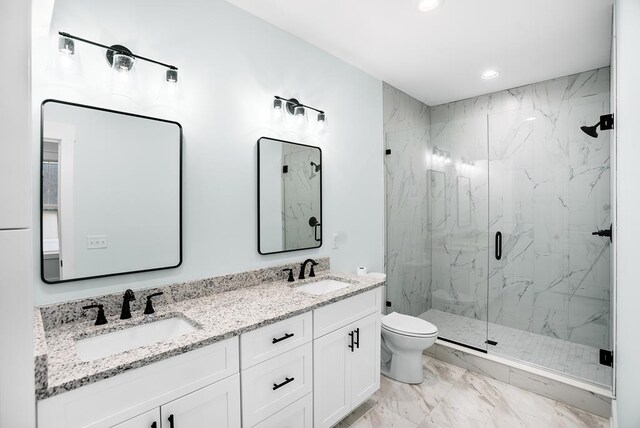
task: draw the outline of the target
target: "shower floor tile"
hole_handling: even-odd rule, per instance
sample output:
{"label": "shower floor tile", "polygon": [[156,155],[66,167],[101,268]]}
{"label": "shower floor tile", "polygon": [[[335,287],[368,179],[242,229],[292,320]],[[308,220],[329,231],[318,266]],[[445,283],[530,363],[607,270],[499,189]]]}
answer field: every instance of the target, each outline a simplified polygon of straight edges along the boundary
{"label": "shower floor tile", "polygon": [[[522,361],[550,370],[601,386],[611,387],[612,371],[611,367],[599,364],[599,349],[589,346],[533,333],[496,324],[431,309],[419,316],[437,326],[440,338],[445,338],[486,350],[490,353]],[[485,344],[487,333],[487,324],[489,331],[488,339],[498,342],[495,346]]]}

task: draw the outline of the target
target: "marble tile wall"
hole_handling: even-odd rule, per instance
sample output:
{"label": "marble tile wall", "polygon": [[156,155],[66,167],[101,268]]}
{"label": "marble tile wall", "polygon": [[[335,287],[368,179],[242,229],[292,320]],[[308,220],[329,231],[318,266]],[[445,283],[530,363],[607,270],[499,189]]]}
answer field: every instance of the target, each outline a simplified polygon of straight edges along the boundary
{"label": "marble tile wall", "polygon": [[[610,286],[610,257],[608,240],[590,235],[592,231],[609,227],[610,222],[609,135],[605,130],[596,140],[583,134],[579,126],[596,124],[600,115],[609,111],[609,68],[604,68],[429,108],[387,85],[384,90],[386,140],[393,154],[386,156],[387,190],[387,265],[389,296],[394,310],[417,315],[431,308],[600,348],[609,348]],[[499,229],[503,234],[503,259],[497,262],[493,256],[494,235]],[[444,193],[429,183],[431,178],[441,181],[436,172],[444,173]],[[436,150],[448,155],[450,162],[434,156]],[[444,227],[434,227],[433,220],[442,217]]]}
{"label": "marble tile wall", "polygon": [[[609,134],[605,131],[596,139],[587,136],[578,128],[596,123],[600,115],[609,111],[609,68],[604,68],[431,108],[433,145],[447,150],[450,145],[457,156],[460,147],[472,153],[467,156],[474,160],[481,187],[471,186],[476,210],[476,235],[484,235],[489,224],[489,234],[470,247],[484,257],[489,246],[489,291],[488,316],[490,322],[601,348],[609,348],[610,266],[609,241],[590,235],[593,230],[608,228],[610,223]],[[448,221],[449,244],[433,239],[433,265],[445,263],[444,254],[449,254],[450,268],[440,272],[434,269],[434,294],[438,292],[440,282],[450,281],[454,297],[469,289],[478,299],[487,292],[484,283],[465,279],[459,284],[460,271],[450,244],[461,232],[453,220]],[[498,230],[503,233],[503,258],[498,262],[493,256],[493,236]],[[437,307],[433,308],[468,316],[471,310],[462,305]],[[488,142],[488,154],[478,158],[483,140]],[[484,314],[480,306],[471,314],[480,319]],[[488,158],[488,196],[484,188]],[[448,180],[448,187],[454,190],[453,180]],[[487,196],[489,219],[485,219]]]}
{"label": "marble tile wall", "polygon": [[431,278],[431,253],[430,234],[425,221],[428,209],[427,190],[427,171],[430,166],[427,162],[426,154],[430,152],[429,135],[429,107],[385,83],[383,89],[384,124],[386,148],[392,152],[385,156],[386,182],[386,246],[387,300],[391,302],[388,312],[395,311],[408,314],[419,315],[431,306],[430,282]]}

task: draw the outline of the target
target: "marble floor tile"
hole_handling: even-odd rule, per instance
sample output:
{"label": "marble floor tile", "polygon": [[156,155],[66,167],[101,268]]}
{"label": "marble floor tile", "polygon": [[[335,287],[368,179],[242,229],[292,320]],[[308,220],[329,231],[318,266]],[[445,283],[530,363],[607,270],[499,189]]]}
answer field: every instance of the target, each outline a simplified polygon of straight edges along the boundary
{"label": "marble floor tile", "polygon": [[410,421],[397,414],[376,406],[365,414],[351,425],[352,428],[375,428],[386,427],[409,428],[414,428],[418,425]]}
{"label": "marble floor tile", "polygon": [[609,428],[610,425],[608,420],[568,405],[560,403],[556,403],[554,414],[550,426],[552,428]]}
{"label": "marble floor tile", "polygon": [[338,428],[356,427],[361,428],[405,427],[410,428],[540,428],[544,427],[561,428],[609,428],[608,420],[603,418],[530,392],[434,359],[425,355],[422,362],[426,380],[420,385],[403,384],[381,376],[381,390],[338,424]]}

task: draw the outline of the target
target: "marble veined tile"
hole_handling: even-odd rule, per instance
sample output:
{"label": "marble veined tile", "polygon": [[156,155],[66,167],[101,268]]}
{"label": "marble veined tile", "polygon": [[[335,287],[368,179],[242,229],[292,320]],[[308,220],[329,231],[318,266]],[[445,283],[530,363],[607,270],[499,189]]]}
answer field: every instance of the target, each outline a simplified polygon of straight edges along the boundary
{"label": "marble veined tile", "polygon": [[608,428],[610,425],[608,420],[598,416],[570,406],[559,403],[556,403],[554,414],[549,427],[556,428]]}

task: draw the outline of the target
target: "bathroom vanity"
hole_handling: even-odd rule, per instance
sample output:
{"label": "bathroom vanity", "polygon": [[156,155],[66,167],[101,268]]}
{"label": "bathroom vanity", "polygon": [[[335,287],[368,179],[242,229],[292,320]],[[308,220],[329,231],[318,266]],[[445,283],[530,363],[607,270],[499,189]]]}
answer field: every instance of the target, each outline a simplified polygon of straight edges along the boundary
{"label": "bathroom vanity", "polygon": [[[215,281],[171,285],[162,288],[164,293],[153,315],[142,315],[140,300],[157,289],[135,291],[139,298],[132,305],[133,318],[128,321],[110,317],[107,325],[95,326],[85,313],[78,320],[76,308],[87,302],[81,301],[36,309],[36,366],[38,427],[43,428],[100,427],[136,428],[269,427],[331,427],[380,388],[380,320],[382,279],[320,272],[317,277],[291,283],[284,281],[259,282],[265,271],[279,272],[282,267],[235,275],[237,283],[229,279],[218,281],[227,288],[211,286]],[[116,346],[136,335],[126,333],[141,327],[162,333],[160,325],[176,318],[192,326],[184,333],[172,336],[169,331],[164,341],[104,356],[104,352],[79,352],[89,339],[92,346]],[[109,316],[119,296],[106,296],[93,300],[104,301]],[[342,284],[340,288],[326,288],[333,283]]]}

